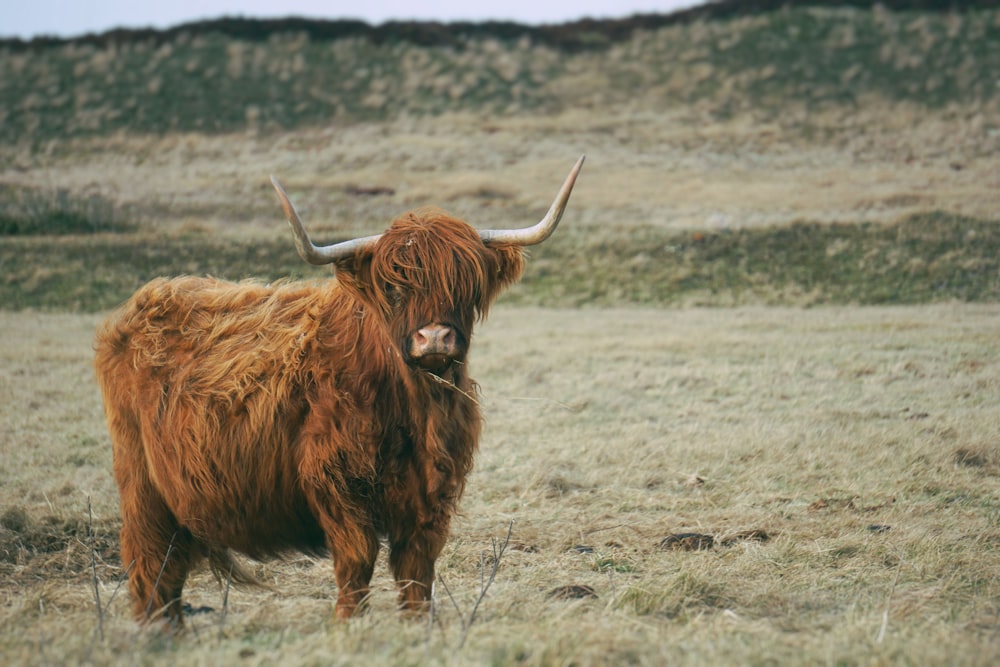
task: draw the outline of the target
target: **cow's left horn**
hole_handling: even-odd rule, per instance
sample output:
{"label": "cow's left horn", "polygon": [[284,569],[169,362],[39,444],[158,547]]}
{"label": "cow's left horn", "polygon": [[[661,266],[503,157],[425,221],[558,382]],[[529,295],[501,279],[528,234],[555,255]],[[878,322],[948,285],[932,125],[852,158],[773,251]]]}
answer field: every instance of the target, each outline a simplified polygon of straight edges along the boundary
{"label": "cow's left horn", "polygon": [[586,156],[582,154],[568,175],[550,208],[544,218],[534,226],[522,229],[498,230],[481,230],[480,234],[484,242],[488,244],[499,244],[532,245],[540,243],[547,239],[555,230],[560,220]]}
{"label": "cow's left horn", "polygon": [[301,257],[307,262],[314,265],[322,265],[331,263],[337,260],[349,257],[368,246],[375,243],[381,235],[370,236],[342,242],[326,246],[316,246],[311,240],[302,222],[284,190],[276,178],[272,174],[271,181],[276,192],[283,210],[293,232],[297,250]]}

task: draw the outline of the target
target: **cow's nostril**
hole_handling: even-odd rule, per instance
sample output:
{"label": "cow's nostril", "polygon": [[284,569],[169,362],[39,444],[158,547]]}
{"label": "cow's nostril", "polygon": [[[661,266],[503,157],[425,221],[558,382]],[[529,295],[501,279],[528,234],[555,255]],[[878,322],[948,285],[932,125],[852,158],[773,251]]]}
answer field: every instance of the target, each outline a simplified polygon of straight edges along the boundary
{"label": "cow's nostril", "polygon": [[450,348],[454,347],[456,337],[453,329],[449,327],[445,327],[441,334],[442,338],[441,342],[445,347]]}
{"label": "cow's nostril", "polygon": [[452,327],[445,325],[436,324],[423,327],[414,333],[412,338],[414,350],[418,355],[437,354],[452,355],[455,350],[457,339],[456,333]]}

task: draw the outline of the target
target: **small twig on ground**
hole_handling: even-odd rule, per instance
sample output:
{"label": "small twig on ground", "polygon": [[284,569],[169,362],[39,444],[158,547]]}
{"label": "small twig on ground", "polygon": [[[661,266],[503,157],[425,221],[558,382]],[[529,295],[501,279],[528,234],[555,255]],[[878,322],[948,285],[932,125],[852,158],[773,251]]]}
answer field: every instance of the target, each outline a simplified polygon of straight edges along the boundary
{"label": "small twig on ground", "polygon": [[619,523],[614,525],[591,529],[592,530],[581,530],[579,534],[581,539],[582,540],[591,535],[601,532],[622,528],[626,528],[631,530],[634,532],[639,532],[638,528],[631,524],[627,523]]}
{"label": "small twig on ground", "polygon": [[462,611],[443,578],[439,575],[438,579],[444,588],[447,595],[454,607],[462,622],[463,628],[465,624],[465,617]]}
{"label": "small twig on ground", "polygon": [[609,579],[610,590],[611,594],[610,609],[614,610],[616,603],[616,589],[614,577],[614,568],[608,568],[607,571]]}
{"label": "small twig on ground", "polygon": [[508,400],[515,401],[527,401],[546,402],[551,403],[574,414],[582,412],[586,405],[572,405],[547,397],[507,397]]}
{"label": "small twig on ground", "polygon": [[501,559],[510,541],[514,520],[511,519],[505,539],[499,546],[495,538],[491,538],[493,561],[491,571],[487,579],[485,575],[486,564],[485,555],[481,555],[481,589],[468,618],[464,623],[463,632],[459,644],[459,648],[464,646],[468,633],[475,619],[478,609],[488,590],[495,579]]}
{"label": "small twig on ground", "polygon": [[223,635],[224,626],[228,612],[228,597],[231,585],[233,565],[231,562],[230,565],[223,594],[223,601],[219,624],[218,640],[221,642]]}
{"label": "small twig on ground", "polygon": [[[156,579],[154,583],[146,609],[146,617],[148,618],[151,613],[153,600],[155,599],[156,593],[167,563],[174,547],[174,541],[178,533],[175,531],[171,538],[167,551],[165,555]],[[165,602],[168,606],[171,601],[169,600]]]}
{"label": "small twig on ground", "polygon": [[104,606],[104,611],[107,612],[121,587],[127,580],[128,574],[136,562],[134,558],[122,573],[114,590]]}
{"label": "small twig on ground", "polygon": [[432,581],[429,599],[428,621],[427,636],[427,644],[430,644],[432,637],[436,607],[435,601],[436,589],[436,582]]}
{"label": "small twig on ground", "polygon": [[897,567],[897,568],[889,594],[887,598],[885,608],[883,612],[881,625],[875,641],[876,644],[880,644],[884,639],[888,625],[891,602],[894,592],[896,588],[902,564],[901,560]]}
{"label": "small twig on ground", "polygon": [[101,641],[104,641],[103,618],[103,608],[100,597],[99,584],[96,568],[96,555],[95,538],[93,526],[93,516],[91,499],[88,495],[88,536],[90,551],[90,562],[92,573],[92,581],[96,607],[98,618],[98,635]]}

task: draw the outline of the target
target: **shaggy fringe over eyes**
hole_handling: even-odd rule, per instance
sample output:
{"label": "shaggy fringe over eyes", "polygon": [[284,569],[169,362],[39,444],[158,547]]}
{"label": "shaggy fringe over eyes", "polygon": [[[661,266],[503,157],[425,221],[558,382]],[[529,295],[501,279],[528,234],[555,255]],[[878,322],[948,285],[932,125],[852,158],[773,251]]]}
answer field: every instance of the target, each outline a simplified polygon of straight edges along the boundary
{"label": "shaggy fringe over eyes", "polygon": [[433,295],[437,302],[433,306],[444,306],[449,312],[458,310],[464,305],[472,304],[479,320],[486,316],[490,306],[500,291],[520,278],[525,263],[520,246],[486,246],[472,227],[437,208],[425,208],[409,212],[397,219],[376,246],[372,255],[370,276],[371,298],[382,311],[388,313],[395,307],[393,293],[401,292],[404,301]]}

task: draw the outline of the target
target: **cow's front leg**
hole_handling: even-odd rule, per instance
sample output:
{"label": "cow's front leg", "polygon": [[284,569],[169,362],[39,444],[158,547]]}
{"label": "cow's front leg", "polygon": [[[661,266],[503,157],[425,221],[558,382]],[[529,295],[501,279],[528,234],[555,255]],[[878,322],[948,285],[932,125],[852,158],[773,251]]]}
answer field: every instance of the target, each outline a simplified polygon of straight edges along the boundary
{"label": "cow's front leg", "polygon": [[371,521],[362,513],[347,512],[329,495],[316,494],[318,502],[314,500],[314,510],[325,536],[327,547],[333,560],[335,577],[338,588],[338,596],[336,606],[336,616],[341,619],[350,618],[363,603],[369,594],[369,587],[379,549],[379,541]]}
{"label": "cow's front leg", "polygon": [[350,618],[365,602],[370,590],[370,583],[379,549],[379,543],[374,531],[357,525],[350,526],[341,524],[334,530],[327,533],[330,550],[334,560],[334,569],[338,592],[336,607],[336,616],[341,619]]}
{"label": "cow's front leg", "polygon": [[328,439],[325,426],[336,421],[328,411],[316,410],[310,414],[315,423],[305,426],[309,433],[304,437],[299,470],[303,490],[312,512],[324,534],[327,547],[333,560],[338,596],[336,604],[336,616],[342,620],[351,617],[366,600],[379,548],[379,541],[373,521],[371,508],[367,504],[373,496],[372,481],[361,474],[372,467],[360,456],[351,457],[364,447],[351,444],[347,439]]}
{"label": "cow's front leg", "polygon": [[402,536],[397,536],[391,541],[389,560],[399,591],[399,609],[410,611],[419,611],[427,608],[435,575],[435,563],[447,539],[447,530],[424,529]]}

